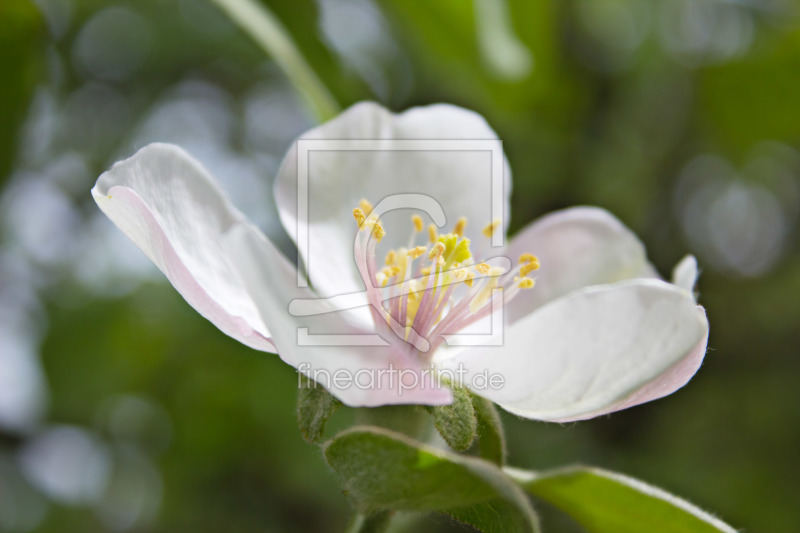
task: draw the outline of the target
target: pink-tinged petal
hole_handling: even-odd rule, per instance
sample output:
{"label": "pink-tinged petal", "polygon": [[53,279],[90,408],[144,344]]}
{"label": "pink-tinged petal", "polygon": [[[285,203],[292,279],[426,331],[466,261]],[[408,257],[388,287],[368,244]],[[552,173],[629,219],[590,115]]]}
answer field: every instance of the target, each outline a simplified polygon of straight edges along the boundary
{"label": "pink-tinged petal", "polygon": [[251,295],[246,289],[222,246],[224,235],[237,225],[247,224],[245,218],[232,204],[201,165],[177,146],[165,144],[151,144],[101,175],[91,192],[100,209],[149,257],[189,304],[226,334],[255,349],[270,352],[275,352],[268,328],[261,318]]}
{"label": "pink-tinged petal", "polygon": [[[417,404],[442,405],[452,402],[452,394],[446,387],[438,386],[432,381],[435,376],[431,370],[421,368],[417,359],[398,347],[394,335],[390,333],[384,340],[371,329],[365,330],[347,319],[352,315],[333,311],[323,300],[319,301],[319,314],[308,314],[308,305],[291,307],[292,301],[313,299],[315,295],[310,290],[297,287],[296,282],[286,283],[286,277],[293,274],[294,269],[260,232],[243,225],[234,229],[226,237],[226,246],[251,293],[258,295],[257,303],[264,320],[270,324],[277,352],[283,360],[322,385],[343,402],[351,406],[375,406],[393,404]],[[305,309],[304,316],[294,316],[290,309]],[[366,341],[373,345],[362,345]]]}
{"label": "pink-tinged petal", "polygon": [[[297,243],[311,282],[320,295],[331,296],[363,290],[363,284],[358,274],[352,252],[356,229],[351,210],[364,198],[375,204],[392,194],[410,193],[430,196],[440,204],[448,221],[443,229],[449,232],[460,217],[468,217],[467,236],[473,238],[472,249],[481,258],[491,250],[489,241],[479,233],[492,219],[492,165],[501,150],[497,135],[479,114],[450,105],[435,105],[411,109],[396,115],[377,104],[367,102],[355,105],[334,119],[302,135],[298,142],[309,141],[367,140],[436,141],[458,141],[483,142],[482,147],[463,150],[423,144],[420,150],[399,150],[385,143],[376,149],[345,150],[326,144],[305,144],[309,152],[298,152],[298,143],[294,144],[284,160],[275,183],[275,195],[282,223],[296,243],[299,229],[308,232],[308,243]],[[381,243],[379,253],[408,242],[412,229],[410,217],[418,210],[398,209],[381,217],[387,234]],[[302,163],[307,165],[308,193],[308,217],[303,221],[298,219],[298,153],[304,154]],[[504,184],[499,200],[506,225],[509,216],[510,171],[505,157],[501,154]],[[417,245],[427,240],[427,233],[419,236]]]}
{"label": "pink-tinged petal", "polygon": [[[620,402],[591,413],[586,413],[578,416],[551,420],[557,422],[566,422],[584,420],[625,409],[669,395],[681,388],[694,376],[701,366],[707,351],[708,333],[691,351],[688,355],[676,363],[669,369],[655,379],[645,385]],[[698,307],[698,312],[705,318],[705,312],[702,307]]]}
{"label": "pink-tinged petal", "polygon": [[540,259],[541,268],[529,276],[536,278],[536,287],[514,299],[507,308],[508,315],[512,323],[545,304],[578,289],[593,285],[607,284],[638,277],[652,277],[656,275],[647,260],[644,246],[633,233],[611,214],[601,208],[591,207],[575,207],[551,213],[531,223],[513,237],[508,248],[509,258],[515,262],[522,253],[532,253]]}
{"label": "pink-tinged petal", "polygon": [[[671,284],[656,279],[635,279],[611,285],[590,287],[570,294],[545,305],[506,329],[503,346],[471,348],[440,364],[454,370],[460,365],[466,370],[465,385],[509,411],[527,418],[551,421],[581,420],[654,399],[670,393],[685,384],[702,362],[708,331],[708,323],[703,312],[699,311],[691,294]],[[476,387],[475,376],[484,373],[501,375],[504,381],[502,388]]]}

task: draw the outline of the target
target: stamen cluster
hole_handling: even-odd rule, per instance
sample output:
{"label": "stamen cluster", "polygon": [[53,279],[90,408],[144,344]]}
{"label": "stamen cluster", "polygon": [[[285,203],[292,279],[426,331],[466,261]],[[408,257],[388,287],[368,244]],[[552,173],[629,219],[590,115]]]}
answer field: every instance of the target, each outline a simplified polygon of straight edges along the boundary
{"label": "stamen cluster", "polygon": [[[386,254],[383,267],[378,268],[375,253],[376,247],[386,233],[368,201],[364,200],[352,212],[359,228],[355,246],[356,263],[366,287],[371,310],[377,327],[388,327],[399,337],[419,351],[432,353],[444,341],[444,336],[456,333],[488,316],[500,306],[507,304],[522,290],[533,288],[535,281],[527,275],[539,268],[539,260],[531,253],[522,254],[515,268],[494,266],[488,262],[475,262],[470,249],[470,239],[463,237],[468,219],[461,217],[451,233],[438,235],[435,224],[428,225],[428,243],[417,245],[418,236],[423,230],[423,219],[417,215],[412,216],[412,230],[408,246],[391,250]],[[494,221],[485,227],[482,233],[489,238],[500,228],[500,221]]]}

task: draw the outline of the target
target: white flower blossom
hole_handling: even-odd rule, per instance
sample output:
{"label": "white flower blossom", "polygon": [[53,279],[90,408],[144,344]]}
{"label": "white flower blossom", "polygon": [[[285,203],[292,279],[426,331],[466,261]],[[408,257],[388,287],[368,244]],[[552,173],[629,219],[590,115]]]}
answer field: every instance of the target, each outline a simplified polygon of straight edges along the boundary
{"label": "white flower blossom", "polygon": [[[692,295],[698,267],[690,256],[676,267],[671,284],[659,278],[647,260],[643,244],[613,216],[600,208],[578,207],[549,214],[523,228],[503,249],[491,248],[491,234],[507,229],[511,175],[506,161],[503,220],[492,220],[486,168],[476,154],[378,151],[367,154],[331,151],[316,159],[308,183],[308,217],[298,219],[296,144],[287,155],[274,185],[280,220],[295,241],[300,227],[308,238],[300,262],[313,288],[298,287],[298,269],[235,208],[199,163],[175,145],[151,144],[102,174],[92,192],[100,208],[157,265],[188,303],[226,334],[255,349],[275,353],[295,368],[355,373],[392,367],[415,373],[415,387],[403,388],[383,376],[370,387],[340,386],[334,379],[324,384],[329,391],[351,407],[409,403],[437,405],[452,401],[449,389],[435,386],[431,366],[442,372],[463,369],[467,386],[484,371],[503,376],[503,387],[472,389],[513,413],[532,419],[562,421],[585,419],[662,397],[682,387],[702,364],[708,337],[708,321]],[[448,105],[415,108],[396,116],[373,103],[362,103],[303,135],[301,139],[498,139],[488,124],[476,113]],[[425,227],[421,217],[404,209],[376,216],[371,205],[394,194],[424,194],[438,202],[453,228]],[[486,325],[501,308],[503,312],[502,344],[479,346],[450,346],[447,337]],[[323,300],[360,292],[365,296],[361,307],[316,314],[290,313],[292,302]],[[320,334],[378,334],[384,345],[325,345],[298,342],[299,329]]]}

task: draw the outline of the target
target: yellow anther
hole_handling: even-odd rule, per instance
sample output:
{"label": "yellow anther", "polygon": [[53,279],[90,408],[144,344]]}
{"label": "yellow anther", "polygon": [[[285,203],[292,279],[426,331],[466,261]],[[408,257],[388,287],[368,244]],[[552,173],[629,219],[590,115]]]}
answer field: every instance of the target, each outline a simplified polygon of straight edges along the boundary
{"label": "yellow anther", "polygon": [[500,226],[501,222],[500,219],[495,219],[482,230],[482,233],[487,237],[491,238],[496,229]]}
{"label": "yellow anther", "polygon": [[358,208],[354,208],[352,212],[358,226],[361,227],[365,221],[366,217],[362,209]]}
{"label": "yellow anther", "polygon": [[518,281],[518,285],[520,289],[529,289],[534,287],[535,283],[534,279],[528,278],[524,278],[524,277]]}
{"label": "yellow anther", "polygon": [[369,201],[365,199],[361,199],[359,203],[359,206],[366,216],[368,216],[372,211],[373,210],[373,206]]}
{"label": "yellow anther", "polygon": [[429,224],[428,229],[429,241],[433,243],[436,242],[437,238],[437,234],[436,227],[434,224]]}
{"label": "yellow anther", "polygon": [[475,264],[475,269],[480,273],[484,275],[490,274],[491,268],[487,263],[480,263],[476,265]]}
{"label": "yellow anther", "polygon": [[467,269],[463,268],[459,268],[454,270],[453,269],[452,273],[456,281],[463,281],[467,279],[468,273]]}
{"label": "yellow anther", "polygon": [[519,274],[523,277],[527,275],[531,272],[537,270],[540,266],[537,260],[529,263],[520,265]]}
{"label": "yellow anther", "polygon": [[[405,314],[405,338],[408,339],[423,297],[428,299],[429,287],[433,287],[431,305],[427,311],[431,325],[435,325],[451,312],[460,296],[453,296],[452,289],[461,282],[471,290],[462,289],[471,313],[476,313],[495,300],[494,290],[503,290],[513,286],[514,290],[534,288],[535,280],[526,276],[540,267],[538,257],[526,252],[519,257],[519,265],[507,275],[519,274],[512,283],[506,283],[506,269],[491,265],[486,262],[477,263],[470,250],[470,240],[464,237],[467,221],[467,217],[461,217],[455,223],[452,232],[439,234],[436,224],[429,224],[427,228],[430,243],[408,249],[401,247],[390,250],[385,254],[385,266],[373,274],[372,286],[376,289],[396,283],[402,283],[409,289],[401,304]],[[363,241],[373,237],[379,242],[386,234],[373,205],[363,198],[352,212],[360,230],[371,234],[360,234]],[[424,231],[425,227],[422,216],[414,214],[411,218],[414,232],[409,240],[412,245],[416,244],[416,234]],[[484,235],[491,238],[502,225],[501,219],[497,219],[483,229]],[[430,262],[425,261],[413,268],[413,261],[426,255]],[[383,309],[380,316],[390,322],[392,314]],[[371,242],[370,254],[374,253],[375,242]]]}
{"label": "yellow anther", "polygon": [[408,253],[406,254],[412,258],[412,260],[418,258],[424,254],[427,250],[428,249],[424,246],[418,246],[406,252]]}
{"label": "yellow anther", "polygon": [[381,286],[385,286],[387,284],[388,280],[400,273],[401,269],[398,265],[391,265],[393,266],[388,266],[380,270],[376,275],[376,280]]}
{"label": "yellow anther", "polygon": [[421,232],[423,229],[423,222],[422,218],[418,215],[413,215],[411,218],[414,228],[415,232]]}
{"label": "yellow anther", "polygon": [[385,231],[380,222],[375,221],[372,229],[372,233],[378,242],[380,242],[385,235]]}
{"label": "yellow anther", "polygon": [[432,247],[429,253],[428,259],[432,260],[437,257],[441,257],[445,249],[445,244],[440,242],[436,242]]}
{"label": "yellow anther", "polygon": [[463,237],[465,228],[467,223],[467,221],[466,217],[461,217],[456,223],[453,232],[454,233],[460,237]]}

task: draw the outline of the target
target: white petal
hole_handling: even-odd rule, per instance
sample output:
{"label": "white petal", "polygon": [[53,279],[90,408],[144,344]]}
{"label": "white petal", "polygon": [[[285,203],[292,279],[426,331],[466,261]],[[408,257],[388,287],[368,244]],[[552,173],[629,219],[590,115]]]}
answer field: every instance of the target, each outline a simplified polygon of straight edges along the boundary
{"label": "white petal", "polygon": [[232,206],[229,200],[199,163],[178,147],[166,144],[151,144],[101,175],[92,191],[94,199],[107,216],[152,260],[189,304],[226,334],[255,349],[274,352],[269,332],[254,303],[222,247],[223,236],[233,227],[246,223],[244,216]]}
{"label": "white petal", "polygon": [[[651,381],[641,387],[619,402],[602,407],[594,411],[552,420],[558,422],[567,422],[588,419],[621,410],[667,396],[685,385],[700,368],[707,350],[708,332],[705,337],[699,341],[689,354]],[[698,311],[705,319],[705,312],[702,307],[698,307]]]}
{"label": "white petal", "polygon": [[[449,232],[459,217],[468,216],[467,235],[473,237],[473,249],[489,251],[489,242],[479,231],[491,221],[492,153],[487,150],[456,151],[430,150],[401,151],[388,149],[360,151],[324,150],[315,145],[308,155],[308,221],[298,221],[298,151],[295,143],[284,160],[275,185],[275,196],[282,222],[296,243],[299,227],[308,228],[308,250],[303,256],[312,284],[321,295],[328,296],[363,290],[363,284],[357,273],[352,252],[356,227],[351,211],[363,197],[375,205],[389,194],[412,193],[429,195],[441,204],[447,219],[446,228]],[[412,109],[396,116],[375,103],[361,103],[352,107],[333,120],[302,135],[301,140],[379,139],[406,140],[497,140],[497,136],[479,114],[449,105],[437,105]],[[404,209],[386,214],[382,219],[387,235],[381,245],[381,250],[406,243],[411,233],[410,210]],[[501,201],[506,224],[509,215],[510,171],[503,155],[505,184]],[[425,240],[427,234],[423,234],[418,244]]]}
{"label": "white petal", "polygon": [[[673,392],[685,384],[698,368],[705,353],[708,324],[704,313],[686,291],[660,280],[638,279],[576,292],[545,305],[506,330],[504,346],[474,348],[443,363],[454,370],[461,363],[467,371],[465,384],[510,412],[529,418],[552,421],[563,421],[583,419],[651,400]],[[502,375],[506,384],[496,390],[488,387],[477,390],[473,377],[484,372]]]}
{"label": "white petal", "polygon": [[672,274],[672,283],[691,293],[694,289],[698,276],[698,266],[695,257],[691,255],[687,255],[674,267]]}
{"label": "white petal", "polygon": [[633,233],[611,214],[601,208],[591,207],[575,207],[551,213],[531,223],[513,237],[508,248],[509,258],[515,262],[522,253],[532,253],[540,259],[541,268],[529,276],[536,278],[536,287],[516,297],[507,308],[509,318],[513,322],[545,304],[578,289],[593,285],[607,284],[638,277],[652,277],[656,274],[647,260],[644,246]]}
{"label": "white petal", "polygon": [[[409,357],[390,344],[367,346],[352,343],[348,345],[325,345],[326,340],[319,346],[299,342],[304,332],[312,336],[327,335],[341,343],[345,336],[375,336],[374,331],[361,329],[344,320],[349,314],[330,312],[309,316],[293,316],[289,311],[291,300],[315,298],[311,290],[296,287],[296,278],[287,284],[287,276],[294,276],[294,269],[261,233],[243,225],[236,228],[228,235],[226,248],[232,256],[251,292],[258,295],[257,303],[264,320],[270,324],[273,334],[273,341],[281,358],[325,387],[345,404],[352,406],[374,406],[390,404],[421,404],[438,405],[450,403],[453,397],[447,387],[434,388],[432,372],[423,373],[416,360]],[[311,337],[311,342],[320,342],[318,337]]]}

